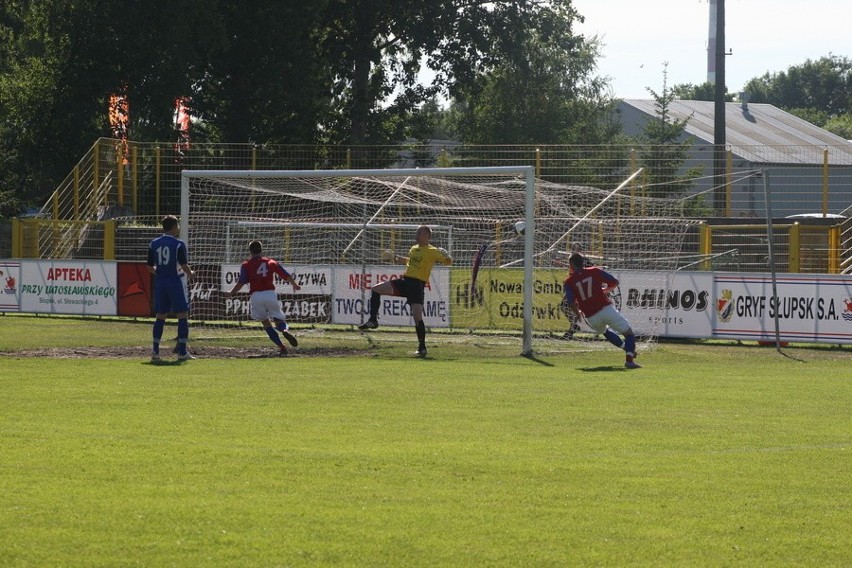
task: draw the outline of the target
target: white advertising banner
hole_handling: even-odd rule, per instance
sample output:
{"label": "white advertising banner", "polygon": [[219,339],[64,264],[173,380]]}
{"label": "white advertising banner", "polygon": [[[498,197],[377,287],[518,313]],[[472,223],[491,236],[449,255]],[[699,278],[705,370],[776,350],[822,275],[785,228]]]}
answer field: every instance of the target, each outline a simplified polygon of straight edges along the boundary
{"label": "white advertising banner", "polygon": [[20,305],[18,293],[20,282],[20,261],[0,261],[0,312],[15,312],[20,311]]}
{"label": "white advertising banner", "polygon": [[710,338],[713,326],[713,274],[705,272],[679,272],[667,275],[657,272],[631,271],[613,271],[613,275],[619,279],[621,296],[619,309],[624,314],[637,334],[654,334],[665,337]]}
{"label": "white advertising banner", "polygon": [[[275,289],[280,298],[283,312],[291,323],[321,323],[331,321],[331,295],[333,291],[334,270],[331,266],[315,265],[281,265],[301,288],[295,292],[293,286],[279,278],[275,277]],[[249,286],[245,285],[237,297],[225,299],[225,316],[241,315],[247,317],[250,313]],[[226,292],[231,290],[239,278],[240,264],[226,264],[221,267],[221,290]]]}
{"label": "white advertising banner", "polygon": [[714,314],[716,318],[713,330],[713,337],[764,340],[774,340],[776,313],[781,340],[786,341],[832,343],[852,343],[852,276],[789,274],[777,275],[777,286],[774,295],[771,276],[764,274],[714,274]]}
{"label": "white advertising banner", "polygon": [[[363,269],[353,267],[339,267],[335,269],[335,280],[332,309],[332,322],[344,324],[359,324],[366,320],[369,315],[370,288],[374,285],[402,275],[404,267],[368,266]],[[435,266],[432,271],[430,280],[426,285],[424,305],[424,321],[428,327],[449,327],[450,321],[449,312],[450,272],[448,268]],[[408,326],[413,325],[410,309],[404,298],[385,295],[381,297],[381,304],[379,314],[379,323],[391,326]]]}
{"label": "white advertising banner", "polygon": [[[294,292],[293,287],[279,278],[275,278],[276,293],[280,294],[319,295],[331,295],[333,290],[333,276],[334,272],[332,267],[318,265],[314,266],[302,265],[287,266],[281,265],[290,274],[301,288],[298,292]],[[221,291],[228,292],[238,282],[241,264],[228,264],[222,265],[222,274]],[[240,291],[247,294],[249,291],[248,284]]]}
{"label": "white advertising banner", "polygon": [[100,261],[48,260],[22,260],[21,265],[19,290],[20,310],[24,312],[89,315],[117,315],[117,263]]}
{"label": "white advertising banner", "polygon": [[[662,337],[702,338],[723,338],[764,341],[773,341],[777,313],[781,341],[852,344],[852,275],[779,274],[774,294],[771,275],[749,273],[677,272],[669,275],[644,271],[611,271],[620,281],[616,304],[638,334],[655,334]],[[86,315],[117,315],[117,262],[91,261],[10,260],[0,260],[0,311]],[[288,313],[295,321],[336,323],[358,325],[369,315],[370,288],[374,285],[402,275],[403,266],[369,266],[362,269],[356,267],[295,265],[285,267],[302,287],[295,293],[289,284],[278,281],[276,288]],[[450,327],[450,268],[435,266],[425,292],[424,317],[429,327]],[[405,298],[384,295],[381,299],[379,323],[390,326],[409,326],[414,323]],[[230,290],[238,279],[239,263],[221,266],[221,290]],[[228,302],[243,302],[241,297]]]}
{"label": "white advertising banner", "polygon": [[773,296],[771,275],[749,273],[678,272],[669,276],[638,271],[612,272],[621,282],[620,309],[638,334],[655,333],[662,337],[707,338],[723,338],[764,341],[774,341],[776,311],[778,316],[781,341],[829,343],[852,343],[852,276],[797,274],[777,274],[777,296]]}

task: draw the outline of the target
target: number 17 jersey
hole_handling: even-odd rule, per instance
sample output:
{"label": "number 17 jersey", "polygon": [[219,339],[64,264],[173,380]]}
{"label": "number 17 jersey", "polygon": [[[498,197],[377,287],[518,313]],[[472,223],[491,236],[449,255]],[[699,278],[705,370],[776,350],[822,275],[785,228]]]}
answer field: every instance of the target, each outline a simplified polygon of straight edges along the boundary
{"label": "number 17 jersey", "polygon": [[566,301],[570,304],[576,301],[581,312],[588,318],[612,303],[606,293],[607,289],[618,285],[618,280],[607,272],[597,267],[588,267],[572,273],[564,282],[564,290]]}

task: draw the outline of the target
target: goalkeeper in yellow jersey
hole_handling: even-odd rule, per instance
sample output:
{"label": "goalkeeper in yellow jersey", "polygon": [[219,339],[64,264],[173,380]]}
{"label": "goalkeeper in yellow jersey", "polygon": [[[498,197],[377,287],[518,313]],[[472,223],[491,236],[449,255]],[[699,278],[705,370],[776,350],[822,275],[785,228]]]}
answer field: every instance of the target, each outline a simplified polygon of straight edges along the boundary
{"label": "goalkeeper in yellow jersey", "polygon": [[438,263],[449,266],[453,262],[447,250],[430,245],[432,231],[427,225],[419,226],[415,235],[416,244],[411,247],[407,256],[400,256],[386,250],[386,260],[401,264],[406,264],[406,269],[402,277],[393,279],[377,284],[371,288],[370,309],[369,319],[358,328],[363,331],[377,328],[381,295],[404,296],[411,308],[418,340],[418,347],[416,354],[421,357],[425,357],[427,353],[425,341],[426,329],[423,319],[425,286],[429,280],[434,264]]}

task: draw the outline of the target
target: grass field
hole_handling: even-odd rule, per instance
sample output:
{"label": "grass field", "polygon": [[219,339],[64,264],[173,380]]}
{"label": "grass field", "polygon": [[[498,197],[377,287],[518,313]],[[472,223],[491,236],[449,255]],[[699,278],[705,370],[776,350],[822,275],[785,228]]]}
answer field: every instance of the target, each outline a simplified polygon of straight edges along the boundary
{"label": "grass field", "polygon": [[[625,372],[619,352],[614,349],[526,359],[501,350],[441,341],[436,333],[426,361],[409,357],[412,344],[381,333],[315,339],[364,355],[275,358],[203,358],[181,364],[152,365],[147,359],[150,325],[44,317],[0,316],[0,458],[0,566],[852,566],[852,353],[849,348],[790,348],[782,355],[769,348],[724,344],[662,344],[639,357],[644,369]],[[129,354],[125,357],[89,357],[73,348],[101,346]],[[305,333],[300,347],[309,355],[313,338]]]}

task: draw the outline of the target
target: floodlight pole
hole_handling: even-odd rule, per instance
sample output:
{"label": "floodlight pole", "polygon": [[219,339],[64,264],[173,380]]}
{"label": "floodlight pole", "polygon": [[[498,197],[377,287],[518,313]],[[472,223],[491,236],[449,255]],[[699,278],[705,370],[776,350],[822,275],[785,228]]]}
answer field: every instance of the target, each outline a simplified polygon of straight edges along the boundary
{"label": "floodlight pole", "polygon": [[725,210],[725,201],[726,189],[725,185],[726,163],[726,127],[725,104],[725,4],[724,0],[716,0],[715,45],[715,74],[714,97],[714,208],[717,212]]}

